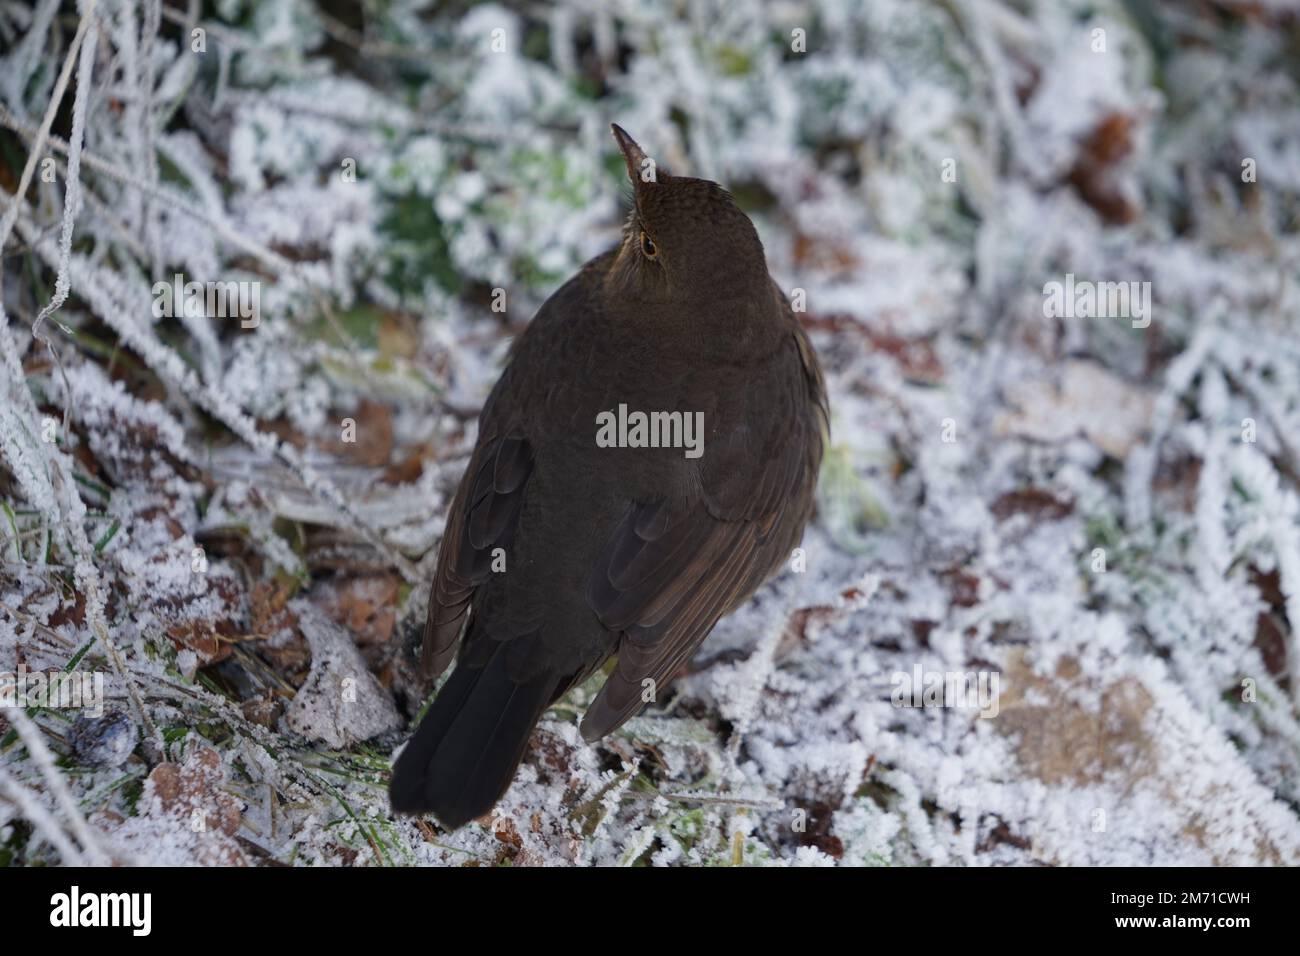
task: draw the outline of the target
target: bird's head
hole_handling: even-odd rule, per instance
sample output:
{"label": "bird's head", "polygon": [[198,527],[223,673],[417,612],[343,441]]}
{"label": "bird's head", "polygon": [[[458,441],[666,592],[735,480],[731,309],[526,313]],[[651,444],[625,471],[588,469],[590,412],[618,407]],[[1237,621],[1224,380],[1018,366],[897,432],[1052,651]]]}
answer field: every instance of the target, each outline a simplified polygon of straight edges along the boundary
{"label": "bird's head", "polygon": [[763,248],[752,223],[727,191],[713,181],[672,175],[647,154],[620,126],[611,127],[624,156],[633,190],[633,207],[625,225],[623,240],[611,275],[616,283],[645,302],[691,299],[718,299],[765,295],[770,284]]}

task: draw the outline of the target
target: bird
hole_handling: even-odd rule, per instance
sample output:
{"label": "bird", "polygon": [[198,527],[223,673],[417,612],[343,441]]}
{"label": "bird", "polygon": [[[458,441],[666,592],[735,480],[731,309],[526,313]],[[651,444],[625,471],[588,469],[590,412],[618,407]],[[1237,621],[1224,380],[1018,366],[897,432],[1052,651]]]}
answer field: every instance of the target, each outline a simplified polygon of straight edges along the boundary
{"label": "bird", "polygon": [[[431,681],[456,664],[393,766],[389,799],[396,815],[431,815],[449,832],[488,814],[511,785],[538,720],[549,706],[602,669],[607,675],[578,728],[587,743],[599,740],[658,699],[722,616],[742,604],[791,557],[814,510],[817,478],[829,429],[829,408],[820,362],[786,295],[771,276],[756,227],[723,187],[709,180],[669,174],[616,123],[611,128],[627,166],[633,201],[617,245],[591,260],[547,299],[514,342],[479,417],[476,442],[448,512],[435,567],[421,653],[422,676]],[[662,426],[650,436],[645,421]]]}

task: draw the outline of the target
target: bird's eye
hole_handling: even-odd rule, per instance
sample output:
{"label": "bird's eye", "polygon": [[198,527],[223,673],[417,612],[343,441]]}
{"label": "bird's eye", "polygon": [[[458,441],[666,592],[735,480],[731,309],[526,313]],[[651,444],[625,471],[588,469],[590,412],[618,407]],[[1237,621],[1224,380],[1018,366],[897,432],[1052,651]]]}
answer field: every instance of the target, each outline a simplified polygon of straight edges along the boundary
{"label": "bird's eye", "polygon": [[640,240],[641,250],[646,257],[653,260],[657,255],[657,247],[653,241],[643,229],[640,234]]}

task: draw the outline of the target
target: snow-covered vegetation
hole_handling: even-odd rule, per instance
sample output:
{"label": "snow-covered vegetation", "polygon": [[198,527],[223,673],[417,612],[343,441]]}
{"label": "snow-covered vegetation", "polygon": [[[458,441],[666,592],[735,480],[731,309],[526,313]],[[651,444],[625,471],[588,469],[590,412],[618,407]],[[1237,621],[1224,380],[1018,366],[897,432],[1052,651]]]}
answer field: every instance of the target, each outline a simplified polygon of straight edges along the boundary
{"label": "snow-covered vegetation", "polygon": [[[632,0],[472,5],[427,2],[0,0],[0,693],[53,671],[83,697],[0,707],[0,862],[478,864],[1300,864],[1300,239],[1300,19],[1289,2],[1070,0]],[[576,731],[591,685],[551,708],[496,815],[451,834],[387,810],[389,762],[428,693],[412,665],[445,511],[509,340],[567,275],[616,240],[628,186],[608,123],[620,123],[668,168],[726,184],[758,225],[774,276],[800,297],[831,388],[832,432],[815,519],[790,567],[716,630],[664,701],[593,748]]]}

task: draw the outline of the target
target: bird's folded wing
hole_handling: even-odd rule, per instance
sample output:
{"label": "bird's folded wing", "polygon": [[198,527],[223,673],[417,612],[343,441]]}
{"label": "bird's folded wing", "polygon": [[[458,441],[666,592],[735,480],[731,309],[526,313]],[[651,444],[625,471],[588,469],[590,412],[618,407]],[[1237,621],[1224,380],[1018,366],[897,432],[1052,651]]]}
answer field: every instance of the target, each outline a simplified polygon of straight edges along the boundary
{"label": "bird's folded wing", "polygon": [[529,476],[532,472],[534,455],[530,444],[522,437],[508,436],[481,440],[468,465],[450,509],[440,548],[431,594],[422,651],[422,669],[427,677],[436,677],[448,666],[454,654],[474,589],[490,574],[495,549],[510,549]]}
{"label": "bird's folded wing", "polygon": [[755,590],[783,559],[807,516],[809,497],[821,458],[824,406],[815,364],[809,368],[803,335],[796,333],[768,378],[721,390],[716,414],[739,424],[724,435],[713,435],[703,451],[701,494],[632,504],[598,560],[588,584],[588,602],[606,627],[621,633],[618,663],[583,719],[582,732],[591,741],[610,732],[647,704],[697,648],[719,618]]}
{"label": "bird's folded wing", "polygon": [[589,263],[545,302],[523,334],[513,342],[509,363],[488,398],[480,416],[478,441],[449,511],[432,587],[422,653],[422,670],[429,677],[440,675],[455,655],[465,620],[476,590],[490,572],[496,548],[510,549],[537,451],[526,438],[525,420],[536,411],[536,394],[524,390],[517,370],[520,363],[537,365],[545,362],[549,339],[539,334],[571,321],[576,316],[591,316],[591,293],[612,256],[612,252]]}

